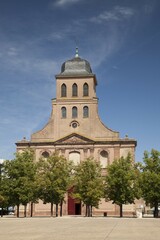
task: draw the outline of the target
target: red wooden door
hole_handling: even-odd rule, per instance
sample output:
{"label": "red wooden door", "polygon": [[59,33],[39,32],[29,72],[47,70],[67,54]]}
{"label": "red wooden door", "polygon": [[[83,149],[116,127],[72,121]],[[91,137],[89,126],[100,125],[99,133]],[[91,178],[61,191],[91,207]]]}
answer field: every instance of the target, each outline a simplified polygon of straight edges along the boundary
{"label": "red wooden door", "polygon": [[73,186],[72,188],[68,190],[68,215],[81,215],[81,204],[80,200],[76,199],[74,199],[72,195],[73,190]]}
{"label": "red wooden door", "polygon": [[70,196],[72,195],[68,194],[68,215],[75,215],[75,200]]}

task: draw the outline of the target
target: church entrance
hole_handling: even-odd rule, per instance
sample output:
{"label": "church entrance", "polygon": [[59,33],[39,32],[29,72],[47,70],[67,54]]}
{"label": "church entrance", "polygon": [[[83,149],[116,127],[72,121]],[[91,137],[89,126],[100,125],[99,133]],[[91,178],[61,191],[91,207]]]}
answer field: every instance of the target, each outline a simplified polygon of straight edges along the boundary
{"label": "church entrance", "polygon": [[73,188],[71,188],[68,192],[68,215],[81,215],[81,201],[78,199],[73,198],[72,194],[73,190]]}
{"label": "church entrance", "polygon": [[75,203],[75,215],[81,215],[81,203]]}

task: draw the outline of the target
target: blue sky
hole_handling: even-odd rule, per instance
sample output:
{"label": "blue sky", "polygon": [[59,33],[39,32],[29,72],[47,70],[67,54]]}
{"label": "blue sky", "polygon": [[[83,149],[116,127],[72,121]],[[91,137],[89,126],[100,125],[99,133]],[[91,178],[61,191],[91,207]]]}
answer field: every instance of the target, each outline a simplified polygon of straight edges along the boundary
{"label": "blue sky", "polygon": [[29,140],[31,134],[44,126],[50,117],[51,109],[51,99],[55,97],[55,75],[59,73],[62,64],[65,60],[73,58],[75,54],[75,47],[79,46],[79,55],[90,62],[93,71],[96,75],[98,80],[97,93],[99,100],[99,114],[103,122],[110,128],[120,132],[121,139],[126,135],[137,140],[136,161],[142,161],[144,149],[149,151],[153,148],[160,150],[160,32],[160,0],[54,0],[13,0],[0,0],[0,7],[0,120],[0,158],[12,159],[16,149],[15,142],[25,137]]}

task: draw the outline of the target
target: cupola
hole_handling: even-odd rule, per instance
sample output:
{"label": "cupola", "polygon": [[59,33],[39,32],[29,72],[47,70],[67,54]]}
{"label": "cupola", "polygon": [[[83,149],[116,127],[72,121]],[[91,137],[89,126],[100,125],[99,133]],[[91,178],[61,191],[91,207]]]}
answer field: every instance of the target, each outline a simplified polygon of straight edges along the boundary
{"label": "cupola", "polygon": [[78,52],[78,48],[76,48],[76,53],[74,58],[70,60],[65,61],[62,65],[61,70],[60,76],[61,75],[88,75],[92,74],[92,70],[90,66],[90,63],[86,60],[80,58]]}

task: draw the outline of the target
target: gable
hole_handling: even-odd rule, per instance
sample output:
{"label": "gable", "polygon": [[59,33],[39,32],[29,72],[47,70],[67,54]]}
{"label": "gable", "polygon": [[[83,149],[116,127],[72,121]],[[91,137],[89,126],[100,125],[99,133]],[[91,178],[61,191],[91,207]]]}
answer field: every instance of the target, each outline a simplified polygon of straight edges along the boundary
{"label": "gable", "polygon": [[93,144],[94,142],[94,141],[90,139],[75,133],[71,134],[67,136],[56,141],[55,144]]}

